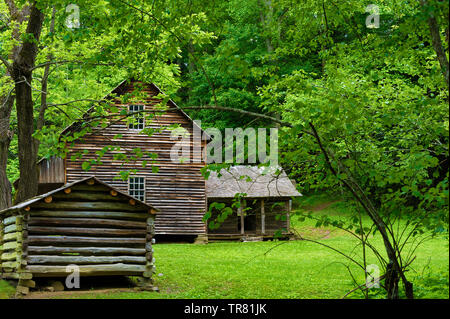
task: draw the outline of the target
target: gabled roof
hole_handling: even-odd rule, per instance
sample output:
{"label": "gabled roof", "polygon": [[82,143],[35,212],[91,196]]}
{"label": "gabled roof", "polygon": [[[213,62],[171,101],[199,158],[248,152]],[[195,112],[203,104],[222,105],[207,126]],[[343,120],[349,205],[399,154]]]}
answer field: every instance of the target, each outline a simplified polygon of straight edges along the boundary
{"label": "gabled roof", "polygon": [[[111,99],[113,94],[121,95],[128,84],[136,81],[133,77],[122,81],[109,93],[99,101],[105,101]],[[204,136],[209,140],[211,137],[199,126],[191,119],[189,115],[182,110],[173,100],[169,99],[168,103],[177,109],[197,128],[202,132],[202,136]],[[72,123],[61,132],[61,136],[62,135],[70,131],[75,130],[81,126],[82,120],[79,120]],[[146,83],[158,92],[158,94],[165,94],[156,84],[152,83]],[[88,115],[95,110],[95,106],[91,106],[83,115],[83,118]],[[16,189],[20,178],[17,178],[13,183],[13,185]],[[41,158],[38,162],[38,164],[44,160],[47,158]]]}
{"label": "gabled roof", "polygon": [[[117,86],[108,94],[99,101],[104,101],[108,100],[112,98],[112,94],[122,95],[127,85],[134,82],[138,82],[133,78],[124,80]],[[191,119],[189,115],[182,110],[173,100],[169,99],[167,104],[169,104],[179,110],[189,121],[193,123],[194,126],[201,130],[201,132],[205,134],[205,136],[209,138],[209,136]],[[64,134],[72,130],[77,128],[81,123],[81,121],[75,121],[63,130],[61,134]],[[154,89],[160,94],[165,95],[165,94],[156,84],[152,83],[147,83],[150,87]],[[83,116],[83,118],[91,113],[95,108],[95,106],[93,106],[87,110]]]}
{"label": "gabled roof", "polygon": [[279,167],[268,167],[246,166],[240,165],[230,167],[229,170],[223,169],[220,172],[220,178],[218,172],[212,172],[206,182],[206,194],[208,198],[232,198],[238,193],[246,193],[249,198],[291,197],[302,196],[295,187],[284,171]]}
{"label": "gabled roof", "polygon": [[39,195],[18,204],[8,208],[0,211],[0,215],[9,212],[9,213],[17,211],[30,205],[41,200],[42,200],[51,195],[64,190],[73,186],[87,181],[92,179],[98,184],[105,186],[110,189],[115,191],[119,194],[133,200],[142,205],[147,207],[148,209],[152,209],[156,211],[160,210],[150,205],[145,203],[134,197],[111,186],[106,183],[101,181],[94,176],[90,176],[74,182],[68,183],[61,187],[53,190],[44,194]]}

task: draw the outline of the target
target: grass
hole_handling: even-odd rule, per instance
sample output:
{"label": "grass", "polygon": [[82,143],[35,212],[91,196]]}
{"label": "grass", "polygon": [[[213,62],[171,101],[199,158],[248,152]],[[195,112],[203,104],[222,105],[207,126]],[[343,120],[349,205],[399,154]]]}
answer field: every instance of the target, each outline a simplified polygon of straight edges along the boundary
{"label": "grass", "polygon": [[[65,298],[146,298],[150,299],[161,298],[185,298],[189,299],[202,298],[305,298],[310,299],[341,298],[355,286],[347,270],[349,263],[346,258],[327,248],[312,242],[302,241],[271,241],[269,242],[231,242],[213,243],[206,245],[180,244],[158,244],[154,245],[157,269],[154,279],[161,292],[123,292],[101,293],[90,292],[74,295],[60,295]],[[449,298],[449,253],[448,238],[440,237],[425,242],[416,252],[416,258],[408,275],[415,285],[415,290],[417,298]],[[326,227],[316,228],[313,221],[307,220],[301,223],[293,216],[291,225],[306,237],[316,239],[320,242],[337,248],[348,253],[353,251],[355,255],[359,254],[360,248],[355,249],[357,241],[345,232]],[[348,215],[348,207],[334,198],[323,195],[309,197],[301,204],[303,208],[320,208],[313,213],[320,215],[326,213],[340,219]],[[351,269],[360,283],[364,282],[363,272],[350,264]],[[0,282],[0,297],[4,297],[11,290],[4,283]],[[372,241],[379,249],[383,247],[381,239],[376,234]],[[372,289],[372,297],[380,297],[379,289]],[[362,298],[361,293],[355,292],[349,298]],[[373,256],[369,256],[369,264],[378,262]]]}
{"label": "grass", "polygon": [[0,299],[7,299],[13,296],[15,292],[15,289],[7,282],[3,280],[0,280]]}

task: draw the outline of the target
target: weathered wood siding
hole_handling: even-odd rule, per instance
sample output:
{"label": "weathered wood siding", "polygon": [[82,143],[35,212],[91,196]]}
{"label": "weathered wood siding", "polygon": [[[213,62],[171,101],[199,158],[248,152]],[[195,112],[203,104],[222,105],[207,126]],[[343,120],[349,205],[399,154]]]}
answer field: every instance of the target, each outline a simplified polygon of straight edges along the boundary
{"label": "weathered wood siding", "polygon": [[[265,235],[272,236],[278,231],[285,233],[288,228],[288,222],[286,216],[288,200],[275,198],[273,199],[264,199],[265,213]],[[220,228],[212,230],[208,228],[208,234],[213,236],[214,235],[241,235],[240,222],[240,218],[237,213],[237,209],[233,209],[233,214],[228,217],[221,225]],[[255,216],[254,223],[255,221],[255,230],[246,230],[244,234],[258,235],[262,235],[261,210],[261,203],[260,199],[246,199],[245,203],[245,207],[249,208],[246,212],[246,214]],[[209,199],[209,205],[213,202],[219,202],[224,203],[231,208],[232,201],[228,199]],[[218,212],[213,212],[212,216],[210,220],[214,220],[218,216]]]}
{"label": "weathered wood siding", "polygon": [[57,157],[52,157],[48,159],[43,159],[38,163],[39,171],[39,184],[65,184],[64,171],[64,159]]}
{"label": "weathered wood siding", "polygon": [[69,193],[61,192],[52,195],[51,202],[41,201],[30,205],[30,209],[26,215],[26,231],[24,235],[26,246],[24,253],[26,257],[26,266],[25,270],[32,273],[33,277],[56,276],[67,275],[66,266],[72,264],[79,265],[81,276],[114,275],[142,275],[147,271],[152,271],[153,257],[151,243],[154,217],[150,214],[147,207],[138,203],[130,204],[128,198],[120,194],[113,196],[110,189],[102,185],[88,185],[83,183],[72,186]]}
{"label": "weathered wood siding", "polygon": [[[272,198],[264,200],[265,212],[265,229],[267,234],[273,234],[277,231],[282,231],[282,233],[286,233],[286,231],[283,231],[289,228],[287,215],[288,207],[289,200],[283,199]],[[257,229],[260,230],[261,228],[260,202],[258,200],[257,207],[257,211],[258,211],[256,223],[257,223]]]}
{"label": "weathered wood siding", "polygon": [[18,280],[16,287],[16,296],[28,294],[30,288],[36,288],[35,277],[65,277],[76,272],[81,276],[121,275],[142,277],[138,286],[145,290],[154,290],[152,276],[155,270],[152,244],[154,233],[155,208],[111,187],[95,178],[88,178],[66,185],[43,195],[35,197],[0,212],[0,279],[9,279]]}
{"label": "weathered wood siding", "polygon": [[[66,178],[67,182],[75,181],[84,177],[93,175],[114,187],[126,192],[128,191],[128,182],[117,179],[119,171],[137,169],[137,173],[132,176],[145,176],[146,202],[160,210],[156,220],[156,234],[185,235],[193,235],[204,234],[206,230],[202,218],[206,208],[205,181],[201,174],[200,170],[205,164],[201,157],[201,152],[193,152],[192,138],[190,143],[191,151],[190,163],[173,163],[170,158],[170,150],[177,141],[171,139],[171,133],[167,130],[155,133],[151,136],[141,134],[137,131],[128,128],[126,120],[113,124],[101,131],[87,136],[69,146],[70,150],[66,160]],[[109,152],[103,156],[101,165],[93,165],[89,172],[82,169],[82,161],[88,161],[97,157],[95,153],[108,145],[120,146],[122,153],[129,153],[135,148],[139,148],[144,152],[156,153],[159,170],[157,173],[152,173],[150,159],[146,156],[134,162],[126,163],[113,159],[113,152]],[[193,133],[192,122],[180,111],[174,110],[155,117],[151,123],[146,122],[145,126],[157,129],[175,124],[181,124],[189,133]],[[154,110],[154,105],[161,101],[153,97],[159,93],[154,87],[146,85],[143,91],[149,96],[142,101],[146,110]],[[72,162],[71,156],[86,149],[90,152],[81,159]],[[123,86],[119,94],[133,93],[134,83]],[[129,106],[115,102],[119,110]],[[149,161],[145,169],[142,164],[144,160]],[[113,138],[118,134],[122,134],[121,138]],[[138,101],[129,104],[140,104]],[[194,159],[200,161],[193,163]],[[204,141],[202,147],[206,146]]]}
{"label": "weathered wood siding", "polygon": [[[237,214],[237,209],[233,208],[233,212],[231,216],[230,214],[227,219],[223,221],[219,229],[213,229],[213,230],[208,227],[208,234],[229,234],[231,235],[240,234],[240,230],[238,227],[238,221],[240,217]],[[220,200],[208,200],[209,205],[213,202],[219,202],[224,203],[227,207],[231,207],[232,203],[232,200],[226,199]],[[219,213],[215,210],[213,210],[212,215],[208,222],[216,219]]]}

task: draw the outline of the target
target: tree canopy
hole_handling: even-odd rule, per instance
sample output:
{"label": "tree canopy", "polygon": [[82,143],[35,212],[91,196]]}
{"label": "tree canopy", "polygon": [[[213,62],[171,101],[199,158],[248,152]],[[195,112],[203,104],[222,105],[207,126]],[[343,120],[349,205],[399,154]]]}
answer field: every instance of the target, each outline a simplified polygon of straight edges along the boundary
{"label": "tree canopy", "polygon": [[[157,84],[195,119],[201,120],[204,127],[214,127],[222,130],[229,127],[278,127],[280,144],[279,162],[304,193],[315,190],[340,189],[351,197],[359,199],[360,208],[373,215],[377,230],[386,231],[397,254],[401,253],[401,245],[410,239],[394,232],[395,221],[407,217],[410,234],[448,232],[448,177],[449,163],[448,78],[449,2],[440,0],[382,1],[287,0],[213,1],[188,0],[140,1],[122,0],[80,1],[74,6],[68,1],[5,1],[0,3],[0,144],[2,155],[0,159],[1,208],[11,202],[11,191],[7,184],[21,177],[17,196],[22,199],[32,196],[36,190],[27,186],[38,182],[33,170],[38,159],[58,154],[61,147],[60,132],[124,79],[132,77]],[[399,255],[394,257],[402,267],[412,261]],[[245,116],[233,109],[263,116]]]}

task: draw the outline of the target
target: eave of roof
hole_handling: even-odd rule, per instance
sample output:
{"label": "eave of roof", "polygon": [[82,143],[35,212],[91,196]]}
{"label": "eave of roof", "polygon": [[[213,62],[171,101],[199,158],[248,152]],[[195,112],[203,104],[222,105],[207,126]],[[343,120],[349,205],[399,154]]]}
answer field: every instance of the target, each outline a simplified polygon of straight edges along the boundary
{"label": "eave of roof", "polygon": [[[105,101],[111,98],[111,94],[116,93],[120,95],[120,91],[124,86],[128,84],[137,81],[133,78],[132,78],[121,81],[113,90],[99,101]],[[194,121],[192,119],[187,113],[183,111],[181,107],[180,107],[171,99],[169,99],[168,102],[181,112],[189,121],[193,123],[194,126],[202,132],[205,137],[209,140],[211,137]],[[70,131],[73,126],[81,121],[75,121],[72,123],[61,132],[61,136],[69,131]],[[165,94],[156,84],[152,83],[146,83],[155,89],[159,94]],[[83,115],[89,114],[96,107],[93,106],[87,110]]]}
{"label": "eave of roof", "polygon": [[20,203],[13,206],[0,211],[0,215],[9,212],[14,212],[26,207],[47,197],[53,194],[63,190],[71,187],[77,184],[85,182],[91,179],[94,179],[96,183],[100,184],[107,187],[112,190],[116,191],[117,193],[134,200],[138,203],[156,211],[160,210],[126,193],[119,190],[100,180],[94,176],[90,176],[79,180],[75,181],[71,183],[68,183],[59,188],[55,189],[44,194],[39,195]]}
{"label": "eave of roof", "polygon": [[[212,172],[206,182],[206,195],[208,199],[233,198],[238,193],[245,193],[247,198],[288,198],[302,196],[296,189],[292,182],[283,170],[279,167],[273,167],[266,171],[264,167],[238,165],[230,167],[229,170],[222,169],[220,178],[216,172]],[[248,182],[246,177],[251,177]]]}

